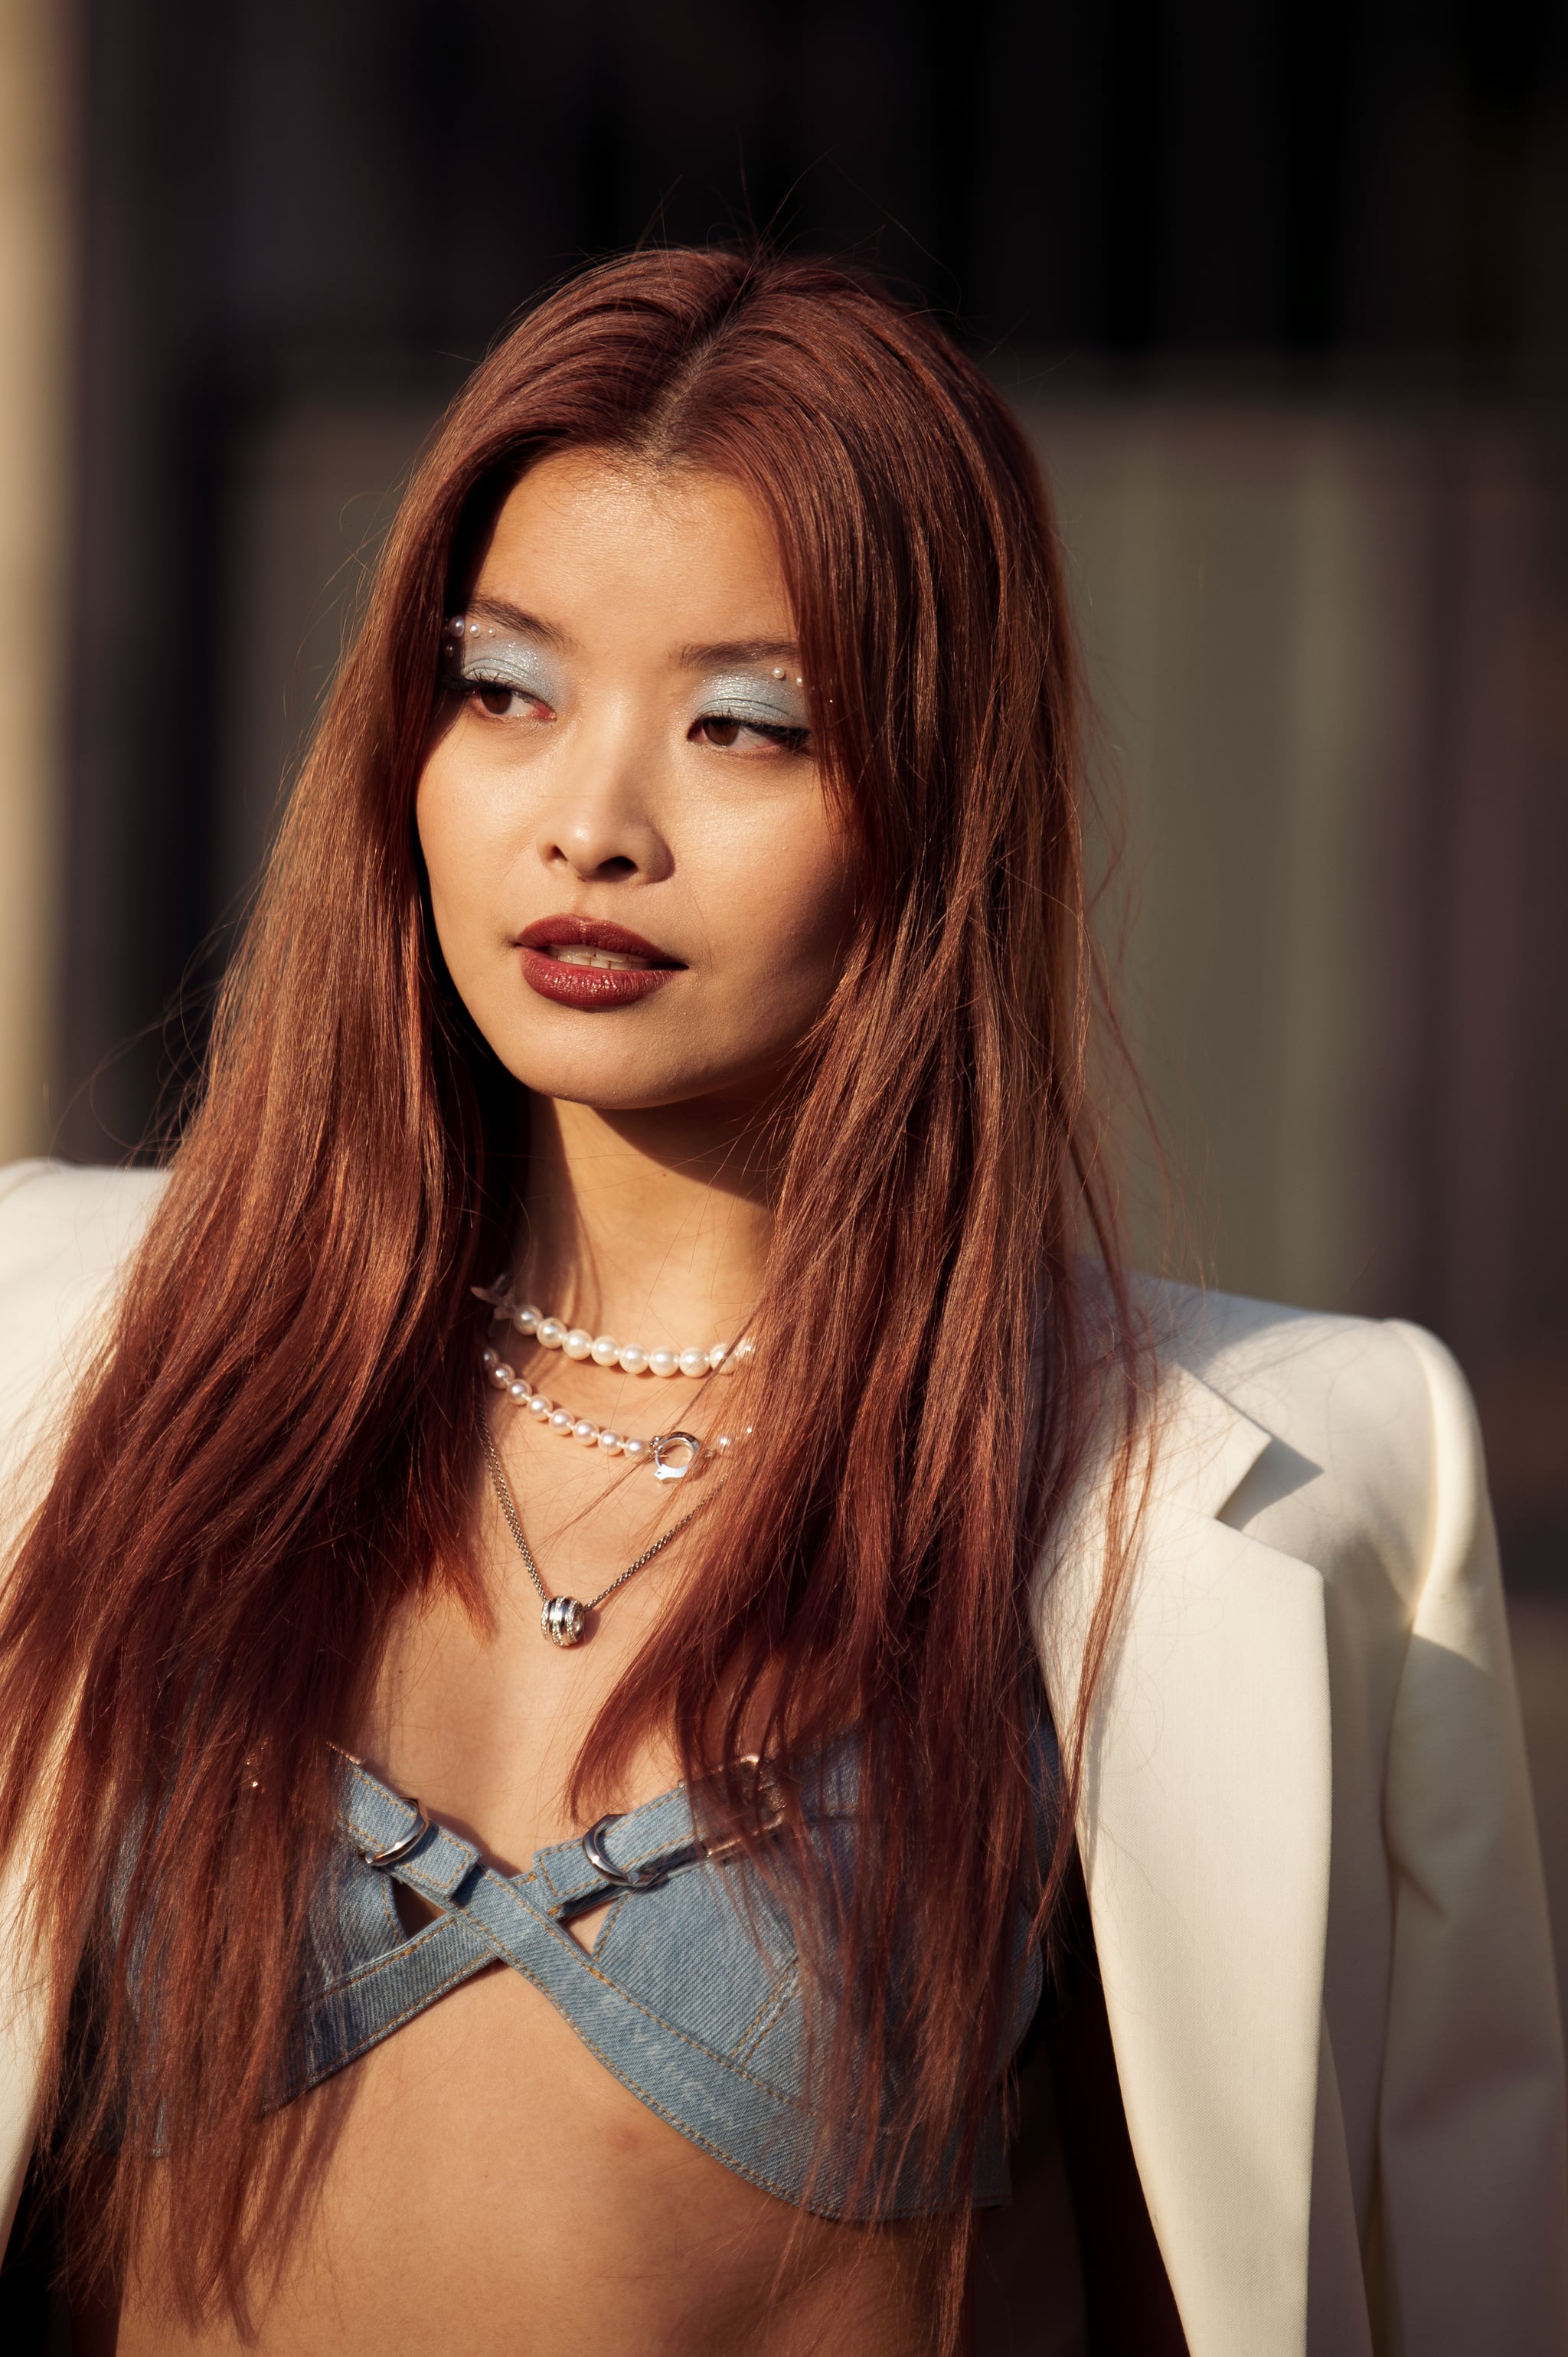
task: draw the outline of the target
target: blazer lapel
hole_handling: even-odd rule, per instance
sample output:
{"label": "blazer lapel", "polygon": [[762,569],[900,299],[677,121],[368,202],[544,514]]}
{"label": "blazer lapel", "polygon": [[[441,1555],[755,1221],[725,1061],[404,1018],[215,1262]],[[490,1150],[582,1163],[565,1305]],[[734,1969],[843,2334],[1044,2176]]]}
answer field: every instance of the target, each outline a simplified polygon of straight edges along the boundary
{"label": "blazer lapel", "polygon": [[[1160,1437],[1120,1618],[1089,1715],[1078,1835],[1133,2151],[1193,2357],[1299,2357],[1306,2345],[1308,2233],[1327,1902],[1330,1821],[1329,1704],[1322,1582],[1316,1569],[1214,1520],[1272,1437],[1184,1367],[1167,1361],[1161,1374]],[[1072,1728],[1090,1620],[1104,1562],[1104,1475],[1042,1575],[1036,1621],[1048,1694],[1063,1736]]]}

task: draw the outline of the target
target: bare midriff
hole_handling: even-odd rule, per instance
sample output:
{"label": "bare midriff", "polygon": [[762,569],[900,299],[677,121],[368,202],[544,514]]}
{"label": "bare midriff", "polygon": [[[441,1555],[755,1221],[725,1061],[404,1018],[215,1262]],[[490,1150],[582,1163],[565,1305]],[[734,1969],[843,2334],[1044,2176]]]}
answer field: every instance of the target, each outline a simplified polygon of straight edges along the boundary
{"label": "bare midriff", "polygon": [[262,2309],[260,2341],[246,2344],[227,2321],[193,2331],[178,2328],[158,2300],[128,2287],[113,2347],[128,2357],[238,2357],[248,2349],[273,2357],[922,2357],[933,2346],[920,2267],[908,2235],[806,2220],[687,2142],[622,2088],[532,1986],[503,1966],[450,1994],[317,2094],[342,2105],[339,2129],[313,2212],[291,2239],[276,2289]]}
{"label": "bare midriff", "polygon": [[[86,2357],[112,2349],[127,2357],[926,2357],[936,2342],[928,2268],[914,2233],[807,2218],[693,2146],[624,2088],[532,1984],[500,1965],[449,1993],[302,2103],[331,2108],[331,2139],[308,2206],[283,2242],[273,2280],[250,2294],[259,2338],[247,2341],[224,2316],[193,2330],[171,2317],[153,2268],[133,2269],[111,2319],[81,2335]],[[562,1771],[679,1570],[628,1588],[589,1644],[562,1655],[540,1640],[536,1607],[480,1633],[456,1607],[441,1604],[399,1634],[358,1749],[377,1770],[511,1871],[575,1826],[562,1792]],[[631,1806],[675,1781],[674,1761],[649,1753],[618,1805]],[[572,1927],[590,1945],[597,1917]]]}

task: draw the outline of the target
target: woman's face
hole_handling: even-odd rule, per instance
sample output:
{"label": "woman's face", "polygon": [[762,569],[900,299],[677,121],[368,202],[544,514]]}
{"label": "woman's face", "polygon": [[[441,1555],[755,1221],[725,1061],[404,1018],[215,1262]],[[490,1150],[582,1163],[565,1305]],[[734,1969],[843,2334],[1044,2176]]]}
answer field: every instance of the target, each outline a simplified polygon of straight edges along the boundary
{"label": "woman's face", "polygon": [[793,624],[772,532],[750,497],[727,479],[692,470],[658,471],[580,451],[547,457],[526,475],[503,504],[465,608],[443,641],[444,692],[418,785],[417,817],[441,950],[467,1009],[504,1065],[532,1091],[625,1111],[767,1085],[828,1001],[850,926],[850,853],[814,759]]}

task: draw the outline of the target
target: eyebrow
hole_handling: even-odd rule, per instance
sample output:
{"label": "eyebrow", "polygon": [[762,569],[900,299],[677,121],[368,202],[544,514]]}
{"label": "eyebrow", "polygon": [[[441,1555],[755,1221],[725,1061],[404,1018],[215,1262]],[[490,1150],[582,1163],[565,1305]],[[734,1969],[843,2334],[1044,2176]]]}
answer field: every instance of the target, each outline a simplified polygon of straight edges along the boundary
{"label": "eyebrow", "polygon": [[542,640],[564,651],[573,644],[568,636],[556,627],[504,599],[484,597],[470,598],[464,610],[467,614],[488,619]]}
{"label": "eyebrow", "polygon": [[[800,648],[794,640],[761,639],[750,640],[685,644],[677,651],[676,666],[682,669],[700,670],[732,665],[749,665],[769,661],[800,662]],[[465,612],[538,639],[565,652],[575,642],[556,626],[501,597],[476,597],[468,600]]]}
{"label": "eyebrow", "polygon": [[696,670],[726,665],[747,665],[768,661],[800,662],[799,647],[789,640],[757,640],[700,645],[688,644],[680,650],[677,659],[679,667]]}

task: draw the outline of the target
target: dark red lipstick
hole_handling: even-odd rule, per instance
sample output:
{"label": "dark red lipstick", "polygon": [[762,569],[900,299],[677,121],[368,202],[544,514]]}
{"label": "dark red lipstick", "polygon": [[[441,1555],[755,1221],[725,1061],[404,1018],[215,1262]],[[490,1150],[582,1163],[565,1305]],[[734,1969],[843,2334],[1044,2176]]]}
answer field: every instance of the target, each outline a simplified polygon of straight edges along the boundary
{"label": "dark red lipstick", "polygon": [[[518,936],[524,978],[537,994],[556,1003],[587,1012],[627,1006],[653,995],[683,969],[681,962],[629,929],[607,920],[562,914],[535,921]],[[604,962],[587,962],[582,952],[596,952]]]}

